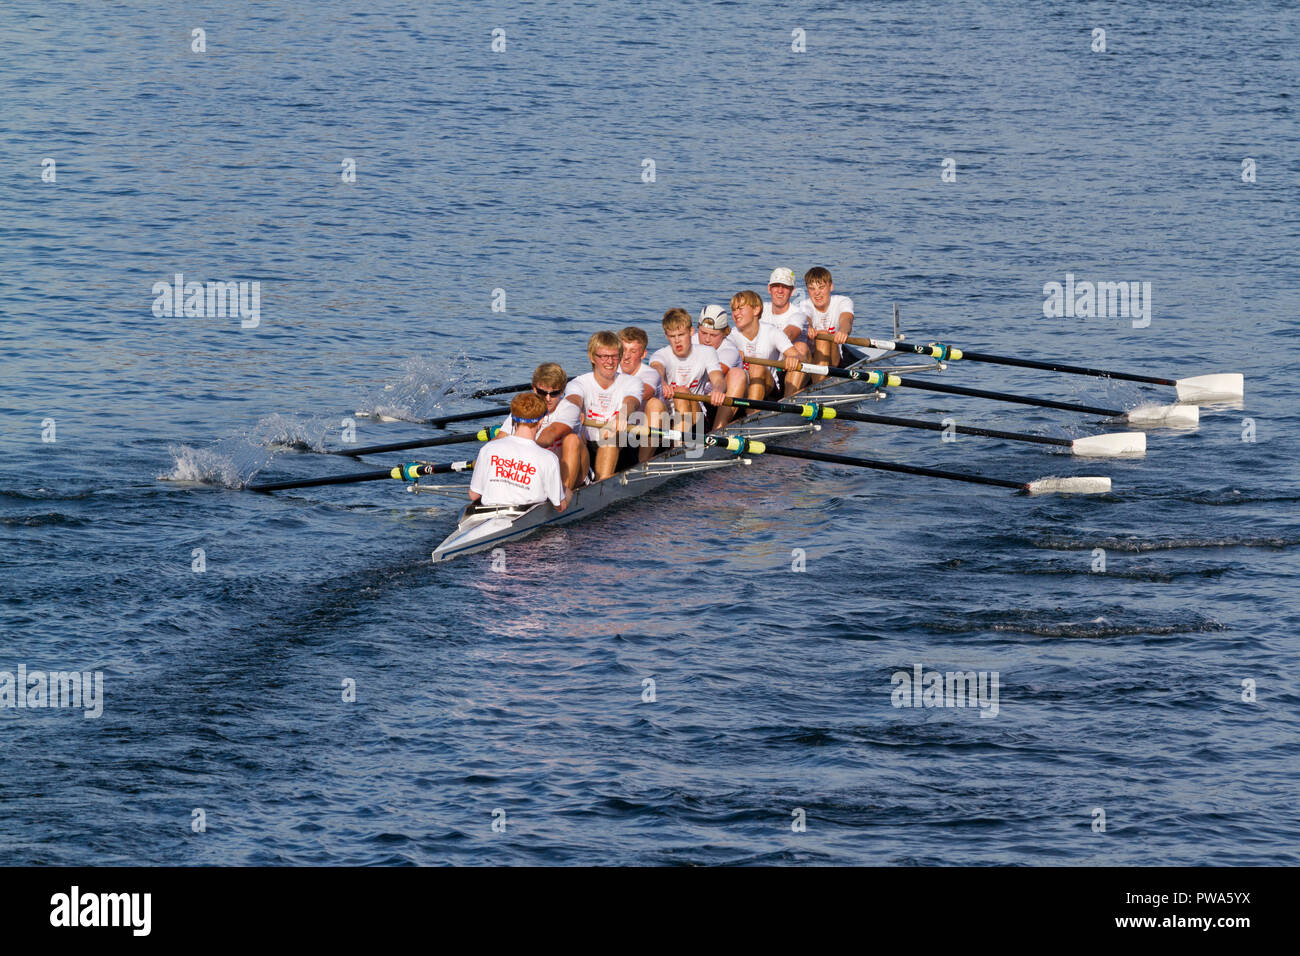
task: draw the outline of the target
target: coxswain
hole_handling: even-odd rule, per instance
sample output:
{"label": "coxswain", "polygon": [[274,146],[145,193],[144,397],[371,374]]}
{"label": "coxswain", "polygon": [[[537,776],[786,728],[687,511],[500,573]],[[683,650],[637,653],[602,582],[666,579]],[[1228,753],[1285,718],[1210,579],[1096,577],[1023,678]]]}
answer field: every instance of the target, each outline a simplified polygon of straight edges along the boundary
{"label": "coxswain", "polygon": [[485,507],[528,506],[549,500],[560,513],[568,507],[569,495],[562,482],[560,460],[552,451],[539,445],[536,440],[538,428],[546,412],[546,402],[535,393],[520,393],[511,401],[512,434],[500,437],[484,444],[476,459],[469,488],[469,497],[472,503]]}
{"label": "coxswain", "polygon": [[[536,443],[556,454],[560,461],[562,478],[566,490],[573,491],[581,478],[585,477],[589,468],[585,443],[581,433],[580,411],[574,404],[563,400],[568,378],[562,366],[549,362],[538,366],[532,377],[532,391],[546,402],[545,413],[536,427]],[[515,434],[513,413],[506,416],[498,432],[498,436]]]}

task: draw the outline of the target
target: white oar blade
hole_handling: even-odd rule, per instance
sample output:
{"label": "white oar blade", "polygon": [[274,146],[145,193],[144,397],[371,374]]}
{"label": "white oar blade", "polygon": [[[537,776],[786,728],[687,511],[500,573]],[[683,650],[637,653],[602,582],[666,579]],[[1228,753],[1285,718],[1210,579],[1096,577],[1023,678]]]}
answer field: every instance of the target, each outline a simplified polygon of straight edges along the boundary
{"label": "white oar blade", "polygon": [[1240,373],[1221,373],[1198,376],[1179,380],[1175,383],[1179,402],[1203,402],[1226,401],[1243,398],[1244,390],[1244,376]]}
{"label": "white oar blade", "polygon": [[1195,405],[1149,405],[1132,409],[1127,414],[1127,419],[1130,424],[1137,426],[1182,428],[1196,427],[1199,421],[1199,408]]}
{"label": "white oar blade", "polygon": [[1055,493],[1072,494],[1096,494],[1110,492],[1112,480],[1108,477],[1086,476],[1084,477],[1048,477],[1029,482],[1026,488],[1030,495]]}
{"label": "white oar blade", "polygon": [[1074,440],[1071,445],[1072,454],[1082,457],[1109,457],[1146,455],[1146,434],[1142,432],[1122,432],[1083,437]]}

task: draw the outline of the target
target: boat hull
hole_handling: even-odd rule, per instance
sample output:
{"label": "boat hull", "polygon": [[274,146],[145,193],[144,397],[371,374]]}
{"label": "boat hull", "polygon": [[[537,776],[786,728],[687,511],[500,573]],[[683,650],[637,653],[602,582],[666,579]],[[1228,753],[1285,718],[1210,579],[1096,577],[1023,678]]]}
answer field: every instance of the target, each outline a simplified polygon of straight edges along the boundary
{"label": "boat hull", "polygon": [[[696,446],[672,448],[643,463],[603,480],[575,490],[565,511],[560,513],[550,502],[521,507],[485,508],[467,507],[462,513],[456,530],[432,551],[432,561],[438,562],[494,548],[529,536],[545,528],[562,526],[588,517],[622,501],[638,497],[684,474],[697,473],[711,466],[723,467],[736,461],[735,456],[724,449]],[[876,389],[862,382],[830,377],[800,392],[795,400],[806,402],[837,396],[860,395],[864,398]],[[748,416],[719,434],[745,433],[758,428],[793,427],[804,421],[794,414],[762,411]],[[847,366],[857,368],[873,364],[892,354],[876,350],[845,350],[853,359]]]}

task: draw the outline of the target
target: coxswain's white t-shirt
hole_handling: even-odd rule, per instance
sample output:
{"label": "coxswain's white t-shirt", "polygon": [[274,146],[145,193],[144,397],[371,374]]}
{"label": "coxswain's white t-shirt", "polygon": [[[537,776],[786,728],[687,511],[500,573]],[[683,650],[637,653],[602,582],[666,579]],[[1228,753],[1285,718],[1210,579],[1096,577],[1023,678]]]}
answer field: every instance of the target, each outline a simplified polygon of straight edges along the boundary
{"label": "coxswain's white t-shirt", "polygon": [[847,312],[855,315],[853,301],[847,296],[832,294],[826,312],[820,314],[815,308],[810,298],[804,301],[803,306],[808,319],[809,333],[810,337],[818,332],[834,332],[839,321],[840,314]]}
{"label": "coxswain's white t-shirt", "polygon": [[783,331],[787,326],[796,326],[799,330],[799,334],[806,334],[807,328],[807,315],[800,303],[791,302],[788,306],[786,312],[778,316],[773,311],[772,302],[764,300],[763,305],[763,310],[760,322]]}
{"label": "coxswain's white t-shirt", "polygon": [[792,348],[793,344],[783,331],[773,326],[757,323],[755,338],[751,340],[745,337],[738,328],[731,331],[728,340],[746,357],[755,357],[772,360],[780,358],[784,352]]}
{"label": "coxswain's white t-shirt", "polygon": [[670,346],[663,347],[652,355],[651,361],[663,366],[665,373],[665,379],[675,386],[696,393],[712,391],[709,373],[722,370],[717,351],[711,347],[693,343],[692,349],[685,358],[678,358]]}
{"label": "coxswain's white t-shirt", "polygon": [[602,388],[596,380],[594,372],[575,377],[569,382],[563,401],[568,402],[570,396],[577,396],[581,404],[581,419],[585,427],[585,438],[589,441],[599,441],[600,429],[606,421],[622,409],[624,401],[628,396],[634,398],[639,406],[643,392],[643,383],[639,377],[619,371],[609,389]]}
{"label": "coxswain's white t-shirt", "polygon": [[481,495],[481,504],[491,506],[535,504],[549,499],[557,507],[563,502],[565,493],[561,479],[560,462],[554,453],[531,440],[509,435],[487,443],[479,451],[472,473],[470,488]]}
{"label": "coxswain's white t-shirt", "polygon": [[[557,423],[568,425],[575,433],[581,429],[581,416],[578,407],[562,398],[558,403],[555,411],[544,415],[537,426],[539,436],[549,425]],[[513,435],[515,430],[513,419],[508,413],[501,426],[500,435]],[[562,440],[545,447],[558,454],[562,444]]]}
{"label": "coxswain's white t-shirt", "polygon": [[[741,360],[740,352],[725,337],[718,346],[713,347],[717,353],[721,364],[729,369],[740,368]],[[693,344],[697,346],[701,344],[698,331],[692,337]]]}

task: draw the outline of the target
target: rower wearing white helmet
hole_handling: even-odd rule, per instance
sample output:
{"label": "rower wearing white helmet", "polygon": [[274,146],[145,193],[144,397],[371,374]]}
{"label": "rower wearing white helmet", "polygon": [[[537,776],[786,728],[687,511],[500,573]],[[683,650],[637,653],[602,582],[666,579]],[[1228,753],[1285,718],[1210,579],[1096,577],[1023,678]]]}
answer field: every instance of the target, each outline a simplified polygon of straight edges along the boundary
{"label": "rower wearing white helmet", "polygon": [[711,347],[717,352],[725,378],[725,390],[728,397],[741,398],[746,395],[749,380],[740,350],[728,339],[731,328],[727,310],[720,305],[708,305],[701,311],[698,329],[693,338],[693,342]]}

